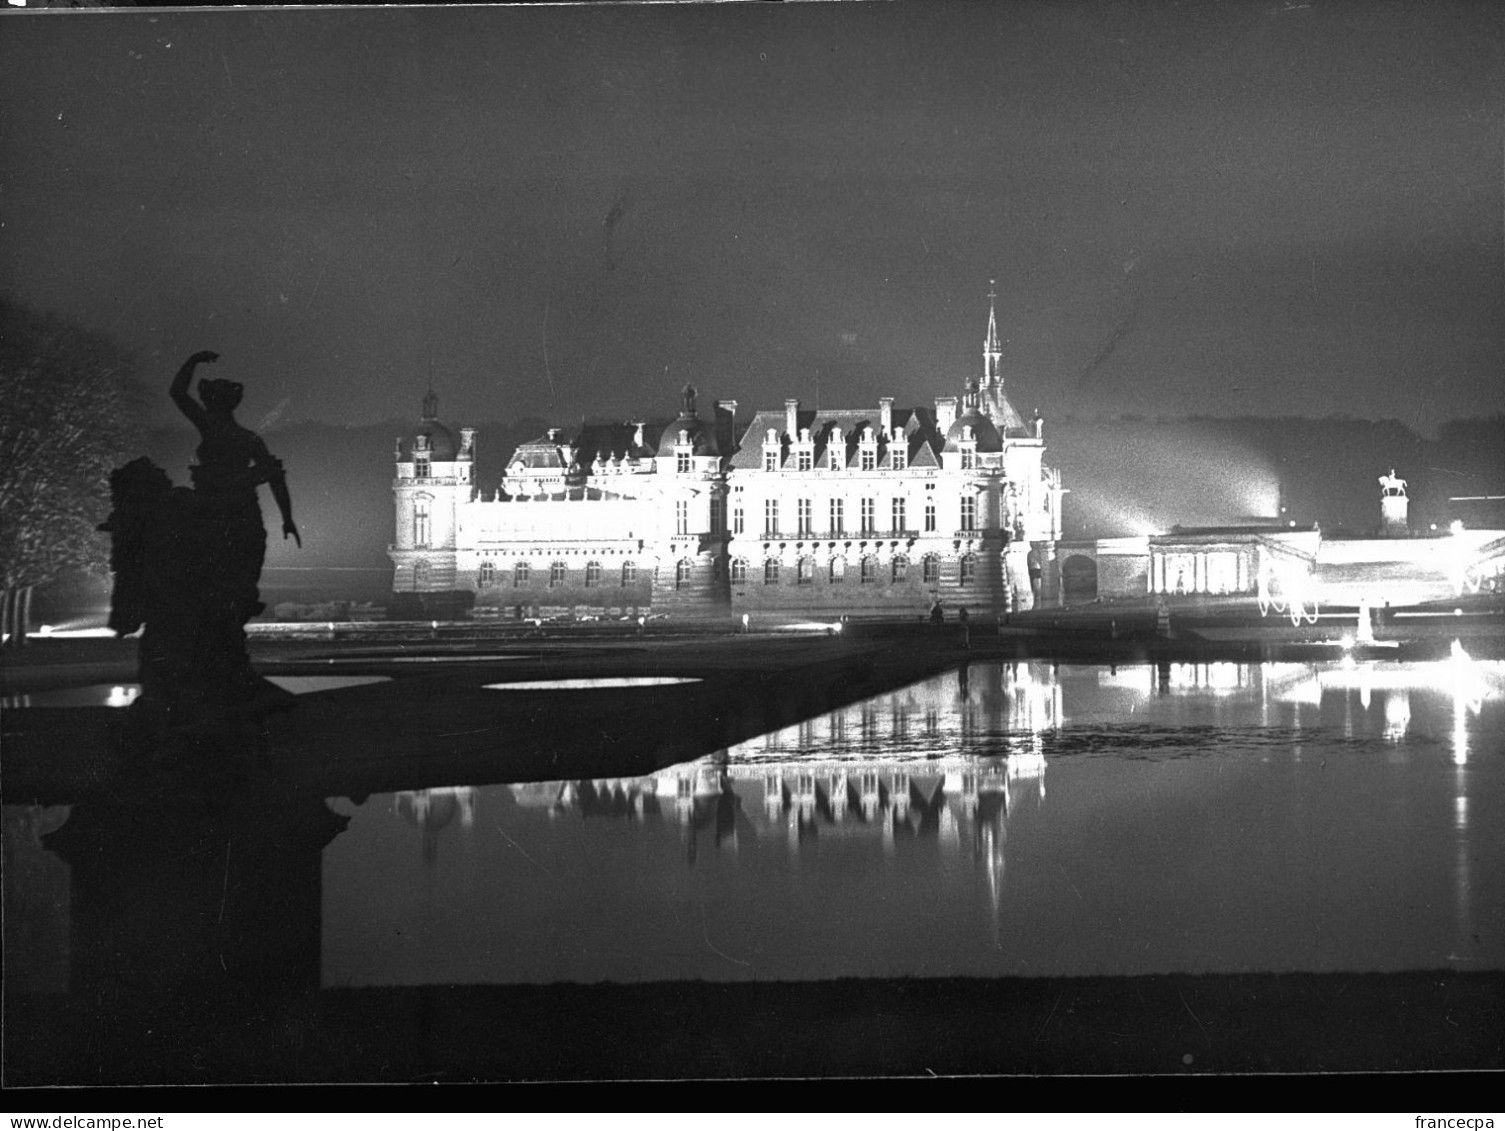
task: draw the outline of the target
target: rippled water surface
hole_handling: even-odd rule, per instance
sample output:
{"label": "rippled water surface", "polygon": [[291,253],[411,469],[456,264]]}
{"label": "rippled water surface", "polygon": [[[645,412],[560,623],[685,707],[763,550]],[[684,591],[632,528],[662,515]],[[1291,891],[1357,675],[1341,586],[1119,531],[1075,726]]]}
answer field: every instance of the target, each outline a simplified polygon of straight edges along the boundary
{"label": "rippled water surface", "polygon": [[1505,967],[1505,663],[1457,661],[1431,664],[1080,666],[977,664],[648,777],[436,789],[334,804],[354,818],[323,854],[323,983],[330,986],[678,979],[805,979],[844,976],[1043,975]]}

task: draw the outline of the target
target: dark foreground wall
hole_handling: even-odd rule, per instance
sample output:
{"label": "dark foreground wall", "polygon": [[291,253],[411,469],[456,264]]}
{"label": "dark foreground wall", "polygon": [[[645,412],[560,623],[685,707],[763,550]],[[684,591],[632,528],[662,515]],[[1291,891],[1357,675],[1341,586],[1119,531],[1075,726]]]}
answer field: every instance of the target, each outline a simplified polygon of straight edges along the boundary
{"label": "dark foreground wall", "polygon": [[[189,1029],[106,1050],[95,1043],[98,1025],[84,1004],[52,996],[12,999],[6,1017],[29,1040],[6,1043],[6,1084],[16,1086],[90,1083],[331,1081],[362,1082],[678,1079],[899,1075],[1209,1074],[1476,1071],[1505,1068],[1505,975],[1411,972],[1395,974],[1266,974],[1100,978],[865,980],[801,983],[658,983],[631,985],[469,986],[328,990],[297,1000],[265,1000],[233,1037],[209,1040]],[[1449,1097],[1417,1095],[1417,1104],[1436,1106]]]}

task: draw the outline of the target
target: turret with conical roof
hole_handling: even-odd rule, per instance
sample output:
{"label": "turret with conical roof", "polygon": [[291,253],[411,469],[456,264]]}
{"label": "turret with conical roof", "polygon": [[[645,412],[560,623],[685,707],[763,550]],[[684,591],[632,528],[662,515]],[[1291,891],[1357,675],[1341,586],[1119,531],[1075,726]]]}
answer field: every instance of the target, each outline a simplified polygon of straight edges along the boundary
{"label": "turret with conical roof", "polygon": [[474,496],[475,428],[460,428],[460,441],[438,418],[438,397],[431,388],[422,399],[421,420],[408,436],[398,438],[394,481],[395,537],[388,551],[394,565],[394,593],[404,598],[410,615],[429,617],[458,606],[473,595],[458,592],[456,578],[458,508]]}

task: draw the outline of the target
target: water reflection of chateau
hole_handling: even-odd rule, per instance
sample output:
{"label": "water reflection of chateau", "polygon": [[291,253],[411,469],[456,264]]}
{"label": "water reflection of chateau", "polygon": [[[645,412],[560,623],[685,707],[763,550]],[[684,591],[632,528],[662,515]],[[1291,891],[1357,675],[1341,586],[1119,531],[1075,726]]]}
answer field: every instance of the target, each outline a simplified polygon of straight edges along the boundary
{"label": "water reflection of chateau", "polygon": [[[1467,717],[1503,691],[1505,663],[1475,663],[1464,658],[1449,664],[1290,664],[1191,663],[1113,667],[983,663],[790,726],[699,760],[643,776],[509,785],[514,804],[536,811],[680,826],[693,861],[705,836],[718,851],[736,852],[743,838],[786,842],[795,854],[816,842],[869,842],[890,854],[906,843],[930,842],[957,853],[966,846],[1000,872],[1006,821],[1022,807],[1043,804],[1047,749],[1080,742],[1080,736],[1134,717],[1151,726],[1247,719],[1252,706],[1261,727],[1295,728],[1342,725],[1346,739],[1362,733],[1399,743],[1412,728],[1413,694],[1453,697],[1455,762],[1467,761]],[[445,789],[398,795],[397,811],[424,830],[425,859],[432,859],[434,835],[447,824],[469,827],[476,803],[473,789]]]}
{"label": "water reflection of chateau", "polygon": [[440,832],[458,818],[460,827],[466,831],[473,827],[476,807],[475,787],[440,787],[414,791],[400,791],[394,797],[395,812],[405,821],[421,830],[423,858],[426,862],[433,863],[437,857],[438,839]]}
{"label": "water reflection of chateau", "polygon": [[645,776],[511,786],[516,803],[551,813],[675,823],[684,831],[689,859],[694,860],[704,833],[719,851],[737,852],[741,839],[785,840],[794,854],[818,840],[870,842],[890,854],[906,843],[933,842],[949,853],[967,848],[1000,874],[1005,821],[1022,806],[1043,803],[1045,762],[1040,735],[1060,724],[1060,691],[1048,664],[982,665],[818,717],[690,763]]}
{"label": "water reflection of chateau", "polygon": [[692,832],[711,831],[718,848],[736,850],[740,836],[749,833],[760,840],[784,834],[794,851],[813,838],[863,838],[881,842],[887,852],[906,839],[931,839],[956,850],[981,826],[996,823],[1026,799],[1035,805],[1043,801],[1045,760],[1039,754],[981,760],[955,757],[920,762],[807,760],[750,765],[727,762],[724,754],[641,778],[588,780],[511,787],[520,804],[544,807],[553,815],[575,812],[584,817],[619,817],[631,820],[675,822]]}

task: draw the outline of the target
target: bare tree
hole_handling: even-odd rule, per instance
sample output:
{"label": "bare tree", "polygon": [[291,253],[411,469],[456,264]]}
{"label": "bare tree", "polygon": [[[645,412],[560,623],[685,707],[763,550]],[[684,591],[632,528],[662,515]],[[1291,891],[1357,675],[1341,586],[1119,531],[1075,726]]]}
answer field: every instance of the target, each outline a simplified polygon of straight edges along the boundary
{"label": "bare tree", "polygon": [[107,569],[109,541],[95,529],[108,510],[108,474],[126,452],[139,399],[133,361],[106,337],[0,296],[0,579],[2,628],[12,645],[24,644],[33,589],[73,569]]}

